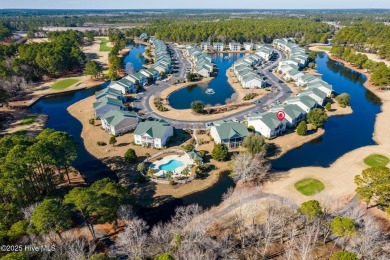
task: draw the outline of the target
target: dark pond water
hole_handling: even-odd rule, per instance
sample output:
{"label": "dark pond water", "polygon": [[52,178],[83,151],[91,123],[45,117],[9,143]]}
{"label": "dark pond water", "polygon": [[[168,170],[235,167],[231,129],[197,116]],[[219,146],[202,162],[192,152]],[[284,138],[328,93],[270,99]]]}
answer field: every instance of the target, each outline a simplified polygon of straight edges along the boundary
{"label": "dark pond water", "polygon": [[[326,131],[323,137],[287,153],[279,159],[272,162],[274,169],[283,170],[304,166],[327,166],[333,162],[339,157],[347,152],[362,146],[373,144],[372,135],[374,129],[375,115],[380,112],[380,100],[362,85],[365,80],[364,76],[346,68],[341,64],[329,60],[325,54],[317,58],[318,70],[323,75],[323,79],[333,85],[336,92],[348,92],[351,96],[351,102],[354,113],[350,115],[330,118],[325,127]],[[115,178],[115,174],[102,163],[86,151],[80,136],[82,124],[67,112],[67,107],[89,96],[93,95],[96,90],[107,86],[107,84],[94,88],[45,98],[36,103],[31,109],[34,112],[48,114],[49,116],[47,127],[70,133],[79,144],[77,161],[73,164],[90,182],[105,177]],[[217,205],[221,202],[222,194],[235,183],[226,174],[221,176],[220,181],[208,189],[187,196],[180,200],[173,200],[159,207],[151,209],[141,209],[139,213],[151,224],[170,219],[177,206],[197,203],[205,208]],[[221,82],[226,83],[225,72],[238,56],[228,61],[220,57],[214,59],[221,62],[218,66],[221,72],[220,77],[225,79]],[[136,67],[137,52],[132,51],[127,58]],[[233,90],[225,89],[228,93],[226,97],[230,96]],[[213,86],[218,94],[218,85]],[[222,101],[216,101],[216,103],[223,103]]]}
{"label": "dark pond water", "polygon": [[[214,105],[218,104],[222,105],[226,103],[226,99],[231,97],[231,95],[236,92],[227,81],[226,70],[231,67],[235,61],[243,56],[243,54],[224,54],[220,53],[222,54],[209,55],[218,68],[219,72],[215,78],[211,82],[204,84],[199,84],[183,88],[177,91],[172,93],[169,97],[169,103],[173,108],[178,109],[185,109],[190,108],[191,102],[198,100],[202,101],[206,104]],[[215,93],[211,95],[204,93],[208,87],[214,89]]]}
{"label": "dark pond water", "polygon": [[363,86],[366,79],[364,75],[356,72],[345,67],[340,63],[330,60],[327,55],[323,54],[316,59],[318,72],[322,74],[322,78],[328,83],[333,85],[335,92],[340,93],[347,92],[351,97],[351,106],[354,112],[350,115],[330,117],[325,126],[325,134],[318,139],[290,151],[278,159],[271,162],[274,170],[288,170],[292,168],[311,166],[318,166],[327,167],[344,154],[360,147],[375,144],[373,137],[375,119],[380,110],[381,103],[379,98]]}

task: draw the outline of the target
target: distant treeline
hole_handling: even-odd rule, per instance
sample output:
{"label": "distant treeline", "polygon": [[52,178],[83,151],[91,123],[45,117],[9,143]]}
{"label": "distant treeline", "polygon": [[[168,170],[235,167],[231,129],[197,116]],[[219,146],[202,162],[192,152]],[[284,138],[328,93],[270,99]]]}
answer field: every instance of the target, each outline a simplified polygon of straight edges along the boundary
{"label": "distant treeline", "polygon": [[275,18],[296,17],[318,21],[326,21],[341,22],[348,25],[353,21],[371,20],[374,21],[390,21],[390,12],[387,10],[252,10],[214,10],[208,10],[206,9],[200,10],[103,10],[10,10],[0,10],[0,22],[8,22],[14,30],[21,30],[26,31],[32,28],[36,28],[50,26],[63,26],[72,27],[90,25],[123,25],[149,23],[159,20],[180,21],[221,21],[239,18],[253,19],[260,18]]}
{"label": "distant treeline", "polygon": [[231,41],[244,42],[248,42],[252,41],[257,42],[270,43],[274,38],[289,37],[293,37],[302,38],[302,43],[325,42],[332,32],[331,27],[324,23],[308,19],[290,18],[268,18],[266,19],[235,19],[223,21],[202,22],[184,21],[175,22],[167,21],[157,21],[147,26],[129,29],[125,32],[128,37],[138,36],[140,33],[144,32],[166,41],[187,42],[216,41],[221,41],[227,43]]}
{"label": "distant treeline", "polygon": [[358,51],[362,51],[367,52],[374,53],[378,54],[381,58],[390,58],[390,26],[388,26],[383,23],[379,23],[368,21],[362,22],[356,22],[349,26],[342,29],[335,35],[332,41],[335,45],[346,46],[350,47]]}

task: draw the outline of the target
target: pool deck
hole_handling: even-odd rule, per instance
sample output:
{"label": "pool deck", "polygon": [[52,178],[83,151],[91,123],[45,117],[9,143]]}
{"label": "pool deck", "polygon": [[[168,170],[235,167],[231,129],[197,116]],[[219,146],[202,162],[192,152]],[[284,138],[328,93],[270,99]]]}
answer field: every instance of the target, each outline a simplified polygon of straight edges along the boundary
{"label": "pool deck", "polygon": [[149,167],[157,172],[154,175],[157,177],[164,177],[164,174],[168,171],[160,170],[159,168],[160,166],[165,164],[172,160],[175,160],[183,162],[183,165],[176,168],[173,172],[173,177],[177,177],[182,176],[181,172],[189,165],[193,165],[194,164],[194,160],[190,158],[188,154],[183,154],[185,155],[170,155],[163,158],[152,163],[153,164]]}

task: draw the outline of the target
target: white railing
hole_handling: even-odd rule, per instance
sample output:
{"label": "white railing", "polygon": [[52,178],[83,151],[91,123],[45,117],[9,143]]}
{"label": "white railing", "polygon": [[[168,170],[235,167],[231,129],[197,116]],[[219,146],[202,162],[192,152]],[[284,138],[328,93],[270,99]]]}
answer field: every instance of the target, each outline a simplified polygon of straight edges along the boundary
{"label": "white railing", "polygon": [[[184,150],[178,149],[168,149],[157,153],[150,157],[145,159],[142,163],[145,163],[152,159],[153,159],[164,154],[171,153],[181,153],[185,154],[186,153]],[[154,178],[150,178],[150,180],[156,183],[163,184],[170,184],[170,180],[163,180]],[[175,180],[175,183],[184,184],[191,181],[195,179],[195,175],[191,177],[183,180]],[[140,172],[142,175],[146,177],[146,175],[142,172]]]}

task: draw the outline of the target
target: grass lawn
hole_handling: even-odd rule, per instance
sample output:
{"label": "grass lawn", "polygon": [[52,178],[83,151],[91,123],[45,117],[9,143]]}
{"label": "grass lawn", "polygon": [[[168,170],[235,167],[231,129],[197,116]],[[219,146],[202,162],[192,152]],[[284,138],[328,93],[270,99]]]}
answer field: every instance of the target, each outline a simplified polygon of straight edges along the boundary
{"label": "grass lawn", "polygon": [[311,178],[305,178],[307,179],[303,179],[295,183],[294,186],[299,192],[306,196],[310,196],[315,194],[321,191],[325,188],[324,184],[318,180]]}
{"label": "grass lawn", "polygon": [[330,51],[332,47],[320,46],[317,48],[325,51]]}
{"label": "grass lawn", "polygon": [[29,125],[35,122],[37,118],[37,116],[30,116],[25,118],[21,121],[21,123],[19,124],[24,125]]}
{"label": "grass lawn", "polygon": [[372,154],[364,159],[364,163],[367,165],[372,167],[377,166],[385,166],[389,163],[390,159],[382,155],[376,154]]}
{"label": "grass lawn", "polygon": [[57,90],[62,90],[69,87],[70,86],[78,82],[80,80],[74,79],[66,79],[58,81],[51,86],[52,89]]}
{"label": "grass lawn", "polygon": [[112,49],[112,47],[107,46],[107,42],[108,43],[110,42],[105,38],[96,38],[96,39],[101,41],[100,45],[100,49],[99,50],[103,52],[110,52]]}

